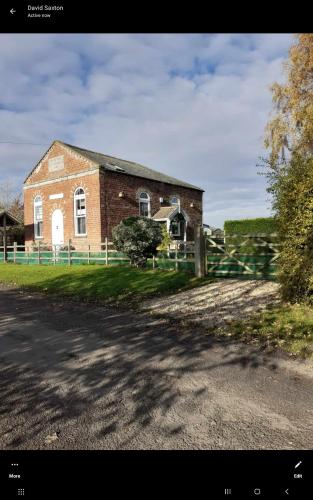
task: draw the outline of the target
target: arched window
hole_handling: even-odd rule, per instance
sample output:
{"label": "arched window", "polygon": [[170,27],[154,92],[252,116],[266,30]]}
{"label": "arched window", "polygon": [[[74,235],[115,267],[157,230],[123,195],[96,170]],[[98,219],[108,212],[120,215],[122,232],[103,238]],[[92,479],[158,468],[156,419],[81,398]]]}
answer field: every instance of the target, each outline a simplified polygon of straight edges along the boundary
{"label": "arched window", "polygon": [[179,205],[180,203],[180,199],[176,196],[172,196],[170,199],[170,204],[176,206],[174,205]]}
{"label": "arched window", "polygon": [[82,188],[78,188],[75,192],[74,197],[74,208],[75,230],[75,235],[86,235],[86,199],[84,190]]}
{"label": "arched window", "polygon": [[141,216],[150,217],[150,196],[145,192],[141,192],[139,198],[139,215]]}
{"label": "arched window", "polygon": [[42,199],[39,195],[35,197],[34,202],[34,232],[35,238],[42,238],[43,234],[43,216]]}

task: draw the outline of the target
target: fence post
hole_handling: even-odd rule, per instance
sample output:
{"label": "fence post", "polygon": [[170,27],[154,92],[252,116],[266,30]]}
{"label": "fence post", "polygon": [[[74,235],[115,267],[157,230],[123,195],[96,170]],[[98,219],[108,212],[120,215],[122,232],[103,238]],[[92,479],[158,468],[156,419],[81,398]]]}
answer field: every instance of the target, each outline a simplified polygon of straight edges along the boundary
{"label": "fence post", "polygon": [[71,239],[69,239],[68,242],[68,265],[71,265]]}
{"label": "fence post", "polygon": [[7,238],[6,223],[7,225],[6,216],[6,212],[4,212],[3,219],[3,252],[4,262],[8,261],[7,260]]}
{"label": "fence post", "polygon": [[3,261],[6,262],[6,236],[3,236]]}
{"label": "fence post", "polygon": [[40,264],[40,243],[41,243],[39,239],[38,241],[38,264]]}
{"label": "fence post", "polygon": [[90,244],[88,244],[88,252],[87,263],[90,264]]}
{"label": "fence post", "polygon": [[155,261],[156,263],[155,258],[155,254],[153,254],[152,261],[152,266],[154,270],[155,268]]}
{"label": "fence post", "polygon": [[16,263],[16,258],[17,246],[17,242],[14,241],[13,248],[13,262]]}
{"label": "fence post", "polygon": [[25,246],[25,251],[27,251],[27,263],[29,266],[29,246],[27,246],[26,248]]}
{"label": "fence post", "polygon": [[178,260],[177,262],[178,256],[178,243],[176,240],[175,251],[175,269],[177,272],[178,268]]}
{"label": "fence post", "polygon": [[195,227],[194,238],[194,252],[195,272],[196,277],[204,277],[206,273],[205,264],[205,243],[202,226],[198,223]]}
{"label": "fence post", "polygon": [[105,250],[106,254],[105,257],[106,261],[106,265],[108,265],[108,237],[105,237]]}

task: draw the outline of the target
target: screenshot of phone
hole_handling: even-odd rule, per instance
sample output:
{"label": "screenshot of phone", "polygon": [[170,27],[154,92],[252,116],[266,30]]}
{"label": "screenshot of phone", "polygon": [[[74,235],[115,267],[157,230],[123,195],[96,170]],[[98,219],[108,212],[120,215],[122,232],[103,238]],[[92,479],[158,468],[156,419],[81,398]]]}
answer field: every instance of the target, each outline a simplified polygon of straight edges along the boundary
{"label": "screenshot of phone", "polygon": [[[0,498],[104,498],[108,496],[189,496],[193,498],[311,498],[313,431],[313,306],[312,302],[313,84],[313,34],[258,30],[216,29],[199,13],[200,29],[170,26],[169,8],[114,4],[11,0],[0,4]],[[151,27],[151,18],[159,14],[159,26]]]}

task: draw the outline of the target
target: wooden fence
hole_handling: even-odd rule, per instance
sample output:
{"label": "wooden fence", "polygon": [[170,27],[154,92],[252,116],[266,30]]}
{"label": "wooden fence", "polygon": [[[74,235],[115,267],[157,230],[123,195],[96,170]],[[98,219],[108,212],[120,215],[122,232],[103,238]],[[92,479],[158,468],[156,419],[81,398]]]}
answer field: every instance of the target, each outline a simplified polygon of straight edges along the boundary
{"label": "wooden fence", "polygon": [[[174,270],[183,270],[193,272],[198,276],[209,275],[213,277],[224,277],[275,279],[279,262],[279,251],[281,244],[276,234],[259,233],[242,235],[240,234],[226,235],[224,239],[200,234],[201,243],[192,241],[187,242],[181,241],[173,241],[166,251],[158,251],[156,256],[148,260],[147,267]],[[129,257],[115,249],[113,243],[106,240],[100,247],[87,244],[78,250],[73,249],[70,240],[64,247],[60,247],[39,243],[34,246],[16,245],[5,247],[0,245],[0,259],[6,262],[12,262],[18,264],[50,264],[54,265],[65,264],[69,265],[82,264],[129,265]]]}
{"label": "wooden fence", "polygon": [[[65,264],[69,265],[80,264],[128,265],[130,261],[128,257],[114,248],[114,244],[107,239],[100,245],[81,245],[79,250],[74,249],[70,240],[61,247],[55,245],[43,243],[39,241],[34,245],[28,246],[15,244],[10,246],[0,246],[0,260],[18,264],[35,264],[56,265]],[[157,267],[162,269],[177,270],[183,270],[194,271],[194,242],[173,241],[166,251],[158,251],[156,256],[148,260],[147,266],[153,268]]]}
{"label": "wooden fence", "polygon": [[258,233],[256,234],[237,234],[225,235],[225,239],[207,237],[206,253],[207,255],[207,274],[218,277],[244,277],[270,279],[274,279],[278,268],[281,243],[276,233],[269,234],[265,233]]}

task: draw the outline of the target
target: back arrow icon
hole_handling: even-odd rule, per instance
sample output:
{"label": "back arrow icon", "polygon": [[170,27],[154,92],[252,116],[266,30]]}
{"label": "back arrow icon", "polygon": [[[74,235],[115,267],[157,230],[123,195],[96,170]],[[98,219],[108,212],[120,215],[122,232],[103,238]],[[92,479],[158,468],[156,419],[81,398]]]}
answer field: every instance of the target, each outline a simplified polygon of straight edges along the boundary
{"label": "back arrow icon", "polygon": [[10,11],[11,14],[13,14],[17,11],[12,8]]}
{"label": "back arrow icon", "polygon": [[285,490],[285,494],[288,495],[289,495],[289,488]]}

